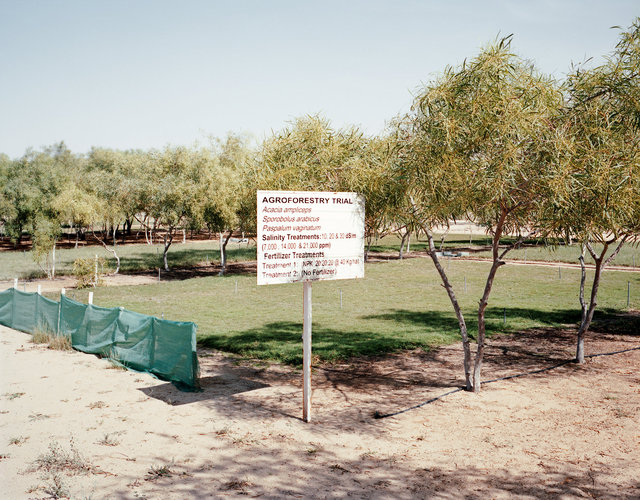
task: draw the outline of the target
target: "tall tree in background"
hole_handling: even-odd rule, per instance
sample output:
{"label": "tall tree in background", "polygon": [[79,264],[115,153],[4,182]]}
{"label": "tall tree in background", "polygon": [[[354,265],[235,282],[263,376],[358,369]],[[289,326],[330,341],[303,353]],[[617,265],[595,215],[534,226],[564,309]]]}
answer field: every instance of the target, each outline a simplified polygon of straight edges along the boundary
{"label": "tall tree in background", "polygon": [[[264,141],[253,175],[253,184],[258,189],[316,191],[353,191],[362,194],[365,199],[365,231],[369,239],[378,234],[385,221],[386,207],[392,200],[389,195],[390,179],[389,175],[392,158],[391,145],[388,138],[367,138],[356,128],[334,130],[328,121],[320,116],[314,115],[296,119],[291,126]],[[253,200],[255,212],[255,194]]]}
{"label": "tall tree in background", "polygon": [[32,238],[33,248],[32,257],[50,279],[55,277],[56,245],[61,233],[61,220],[55,202],[62,189],[78,170],[79,159],[62,142],[38,151],[29,150],[19,159],[4,166],[3,204],[11,209],[5,216],[5,227],[12,240],[19,243],[25,230]]}
{"label": "tall tree in background", "polygon": [[[399,178],[404,180],[413,217],[421,224],[428,238],[429,252],[455,310],[463,342],[466,390],[480,391],[486,331],[485,313],[497,271],[504,263],[504,256],[523,241],[534,226],[549,172],[554,169],[552,130],[551,124],[562,104],[561,95],[551,80],[539,74],[533,66],[511,53],[509,36],[484,50],[475,58],[457,69],[449,68],[441,78],[427,87],[417,96],[410,116],[399,122],[398,138],[408,146],[401,154]],[[463,216],[490,229],[492,240],[492,260],[477,312],[478,318],[477,348],[473,367],[466,323],[452,286],[438,259],[433,239],[432,227]],[[500,238],[506,234],[518,235],[516,242],[504,248],[500,248]]]}
{"label": "tall tree in background", "polygon": [[0,154],[0,224],[2,227],[3,233],[10,237],[11,237],[9,226],[17,217],[17,210],[13,202],[13,198],[11,195],[11,191],[8,189],[11,178],[13,174],[13,167],[14,163],[6,154]]}
{"label": "tall tree in background", "polygon": [[[220,232],[220,258],[221,266],[220,275],[225,275],[227,262],[227,245],[235,230],[242,229],[245,222],[242,212],[244,198],[252,195],[246,190],[244,174],[253,158],[253,152],[250,147],[248,137],[233,134],[229,134],[224,141],[213,139],[213,160],[209,164],[211,180],[204,204],[203,213],[203,218],[210,231]],[[227,233],[223,238],[222,233]]]}
{"label": "tall tree in background", "polygon": [[98,200],[95,206],[96,216],[96,221],[100,223],[101,231],[93,231],[93,235],[113,257],[116,261],[115,273],[119,273],[120,265],[120,258],[118,254],[118,230],[121,224],[123,238],[125,233],[126,221],[132,219],[142,208],[140,199],[150,187],[150,172],[144,161],[148,154],[139,152],[125,152],[106,149],[93,149],[88,156],[88,166],[84,176],[77,184],[88,193],[88,199]]}
{"label": "tall tree in background", "polygon": [[198,219],[202,220],[206,198],[206,194],[210,191],[211,179],[211,164],[213,160],[210,152],[203,150],[190,150],[183,147],[169,148],[151,153],[151,160],[153,165],[151,175],[154,180],[149,197],[149,212],[158,222],[164,230],[163,245],[164,243],[163,260],[165,272],[169,270],[167,255],[177,230]]}

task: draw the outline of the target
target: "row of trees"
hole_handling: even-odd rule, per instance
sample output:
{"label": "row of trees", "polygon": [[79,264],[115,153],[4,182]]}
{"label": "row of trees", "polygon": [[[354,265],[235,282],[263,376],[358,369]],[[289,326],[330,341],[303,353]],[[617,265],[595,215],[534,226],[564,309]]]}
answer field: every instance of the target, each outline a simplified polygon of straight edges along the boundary
{"label": "row of trees", "polygon": [[[191,148],[179,147],[148,151],[117,151],[95,148],[87,155],[73,155],[63,142],[39,152],[29,151],[19,159],[11,161],[6,156],[0,159],[0,216],[6,235],[18,244],[25,234],[31,235],[35,259],[41,261],[54,251],[64,225],[75,233],[76,241],[89,237],[105,246],[114,256],[118,273],[119,259],[117,252],[118,236],[129,234],[134,223],[141,227],[149,244],[160,236],[164,244],[164,269],[169,270],[167,253],[178,231],[207,229],[211,231],[228,233],[244,225],[242,206],[246,197],[243,175],[250,153],[247,140],[240,136],[231,135],[223,141],[214,140],[208,148]],[[47,273],[52,274],[52,268],[47,266]]]}
{"label": "row of trees", "polygon": [[[394,120],[385,135],[369,138],[356,128],[337,130],[319,116],[302,117],[255,148],[243,137],[232,135],[205,148],[167,148],[161,151],[114,151],[97,149],[84,156],[73,155],[62,144],[40,152],[29,152],[18,160],[0,159],[0,216],[8,234],[19,240],[24,230],[32,234],[35,248],[49,249],[65,221],[80,235],[98,226],[97,238],[115,253],[118,227],[128,230],[135,219],[144,227],[147,240],[161,232],[165,247],[164,258],[168,270],[167,253],[177,231],[206,228],[226,233],[225,243],[235,229],[250,231],[255,227],[255,189],[356,191],[365,195],[367,239],[398,230],[405,241],[412,233],[421,232],[427,237],[431,257],[456,312],[464,349],[464,369],[467,390],[479,391],[485,340],[485,313],[495,279],[507,253],[531,236],[576,241],[582,246],[582,278],[579,296],[582,313],[576,352],[577,361],[584,362],[584,336],[594,315],[601,272],[626,242],[636,241],[640,233],[640,25],[638,21],[621,34],[619,43],[604,64],[594,68],[574,67],[564,83],[541,74],[531,62],[512,54],[510,37],[499,40],[459,67],[450,68],[419,92],[410,111]],[[433,228],[463,217],[485,226],[492,237],[492,260],[478,308],[477,350],[472,354],[469,333],[453,287],[435,251]],[[589,300],[585,298],[586,269],[583,257],[589,253],[596,267]],[[507,233],[518,235],[513,245],[500,245],[501,237]]]}

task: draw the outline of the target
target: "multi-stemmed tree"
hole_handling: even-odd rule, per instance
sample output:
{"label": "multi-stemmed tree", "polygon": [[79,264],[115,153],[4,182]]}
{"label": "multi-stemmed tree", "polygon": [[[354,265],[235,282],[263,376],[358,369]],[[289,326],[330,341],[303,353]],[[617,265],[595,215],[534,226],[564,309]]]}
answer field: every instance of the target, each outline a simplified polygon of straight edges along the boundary
{"label": "multi-stemmed tree", "polygon": [[[430,255],[447,291],[457,317],[463,342],[465,382],[467,390],[479,391],[485,342],[485,313],[497,271],[504,263],[504,256],[530,235],[544,193],[549,171],[553,169],[553,120],[561,105],[561,95],[553,81],[537,72],[533,65],[511,54],[510,38],[505,38],[481,52],[478,56],[455,69],[451,67],[436,81],[427,87],[417,96],[410,115],[399,121],[398,138],[407,145],[400,152],[400,169],[398,175],[405,187],[408,201],[405,205],[427,236]],[[477,348],[473,368],[470,341],[465,320],[452,285],[439,261],[433,239],[432,227],[463,216],[487,227],[491,234],[492,261],[478,308]],[[518,236],[513,244],[500,248],[500,239],[507,234]]]}
{"label": "multi-stemmed tree", "polygon": [[[577,336],[576,362],[584,363],[584,340],[596,310],[599,286],[604,269],[616,256],[624,244],[636,240],[640,235],[640,104],[640,25],[637,21],[627,32],[623,32],[615,51],[605,64],[592,69],[577,68],[567,79],[567,105],[561,126],[565,129],[559,157],[558,167],[553,193],[547,197],[547,208],[543,227],[557,235],[568,235],[582,243],[580,261],[582,270],[579,297],[582,314]],[[589,299],[585,299],[586,266],[585,253],[594,260],[594,272]]]}

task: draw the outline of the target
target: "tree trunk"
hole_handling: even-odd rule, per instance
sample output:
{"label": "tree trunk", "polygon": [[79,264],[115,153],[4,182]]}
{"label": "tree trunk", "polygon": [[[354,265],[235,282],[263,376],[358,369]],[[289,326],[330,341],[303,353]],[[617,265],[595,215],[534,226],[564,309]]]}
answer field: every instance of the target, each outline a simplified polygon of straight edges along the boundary
{"label": "tree trunk", "polygon": [[52,255],[51,275],[51,279],[55,279],[55,273],[56,247],[56,241],[55,238],[53,242]]}
{"label": "tree trunk", "polygon": [[595,261],[595,269],[589,305],[585,315],[584,306],[581,322],[579,329],[577,338],[576,359],[575,361],[580,364],[585,363],[584,352],[584,338],[592,320],[597,304],[597,293],[601,276],[603,260],[600,258]]}
{"label": "tree trunk", "polygon": [[479,303],[478,312],[478,326],[477,349],[475,358],[473,379],[474,383],[474,392],[479,392],[481,387],[481,370],[483,361],[486,335],[486,329],[485,314],[494,279],[498,268],[506,263],[501,259],[508,250],[504,251],[502,255],[499,255],[499,244],[503,229],[504,224],[508,211],[503,208],[498,221],[496,227],[492,242],[492,265],[487,278],[483,295]]}
{"label": "tree trunk", "polygon": [[173,228],[168,228],[164,236],[164,249],[163,254],[164,270],[168,272],[171,269],[169,269],[167,256],[169,248],[171,245],[173,237]]}
{"label": "tree trunk", "polygon": [[445,232],[442,234],[440,244],[440,250],[441,254],[443,252],[443,248],[446,237],[449,231],[448,227]]}
{"label": "tree trunk", "polygon": [[480,301],[478,311],[478,326],[477,349],[474,367],[474,392],[479,392],[481,385],[481,371],[483,360],[486,335],[486,327],[485,314],[489,297],[497,270],[501,266],[505,263],[499,260],[495,260],[492,265],[486,283],[483,295]]}
{"label": "tree trunk", "polygon": [[116,260],[116,269],[114,273],[114,274],[118,274],[119,273],[120,265],[120,259],[117,253],[115,243],[115,237],[114,240],[114,245],[113,249],[109,247],[103,239],[97,237],[94,231],[93,235],[103,246],[107,251],[111,252]]}
{"label": "tree trunk", "polygon": [[444,269],[441,265],[437,256],[432,233],[429,229],[426,233],[428,240],[429,254],[441,278],[444,287],[449,297],[457,318],[463,345],[464,359],[463,365],[465,376],[465,390],[472,391],[471,368],[471,356],[470,343],[465,320],[455,294]]}
{"label": "tree trunk", "polygon": [[581,320],[578,332],[577,340],[576,357],[575,361],[578,363],[584,363],[584,327],[587,321],[588,307],[584,299],[584,291],[586,279],[586,266],[584,261],[585,245],[583,243],[581,250],[581,254],[579,258],[581,269],[581,277],[579,293],[579,300],[581,307]]}
{"label": "tree trunk", "polygon": [[226,247],[233,233],[233,230],[230,230],[223,242],[222,239],[222,233],[220,233],[220,239],[221,265],[221,269],[218,276],[224,276],[226,272],[226,261],[227,263]]}
{"label": "tree trunk", "polygon": [[117,262],[117,268],[115,272],[116,275],[119,272],[120,264],[120,259],[118,255],[117,254],[117,226],[118,228],[117,224],[113,229],[113,248],[112,252]]}
{"label": "tree trunk", "polygon": [[[584,363],[584,340],[592,321],[597,303],[597,295],[602,273],[607,265],[612,261],[619,252],[627,239],[626,235],[619,243],[615,250],[609,257],[605,259],[606,253],[610,245],[614,240],[604,242],[602,251],[599,256],[595,252],[589,241],[584,242],[581,257],[580,255],[581,271],[580,300],[582,313],[580,326],[578,331],[575,361],[580,364]],[[595,266],[594,275],[588,308],[584,299],[584,283],[586,279],[586,267],[584,264],[584,247],[588,250],[594,260]]]}
{"label": "tree trunk", "polygon": [[404,255],[404,254],[405,242],[406,244],[407,252],[408,254],[409,245],[409,241],[411,234],[411,232],[407,231],[406,232],[402,234],[399,253],[399,259],[402,260]]}
{"label": "tree trunk", "polygon": [[364,261],[368,263],[369,258],[370,248],[372,243],[373,237],[370,235],[366,237],[366,243],[364,251]]}

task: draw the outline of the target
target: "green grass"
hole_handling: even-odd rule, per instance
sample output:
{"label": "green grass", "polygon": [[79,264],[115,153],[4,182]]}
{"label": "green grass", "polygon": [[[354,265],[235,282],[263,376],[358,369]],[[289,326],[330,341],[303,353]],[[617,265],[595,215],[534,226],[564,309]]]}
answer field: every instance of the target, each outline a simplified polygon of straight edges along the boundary
{"label": "green grass", "polygon": [[[169,266],[179,268],[190,267],[208,261],[215,264],[219,263],[220,257],[219,244],[218,240],[213,240],[198,242],[188,242],[182,245],[181,240],[172,244],[168,253]],[[143,243],[137,244],[118,245],[117,251],[121,261],[121,272],[128,273],[155,270],[163,266],[162,258],[163,250],[163,244],[149,245]],[[0,281],[15,278],[22,279],[36,277],[42,274],[39,267],[33,260],[31,251],[6,251],[0,253]],[[74,260],[78,258],[90,259],[97,255],[106,259],[110,268],[115,269],[116,262],[111,253],[100,246],[56,249],[56,275],[71,275]],[[227,261],[255,259],[255,245],[242,244],[230,242],[227,246]]]}
{"label": "green grass", "polygon": [[[430,260],[420,258],[367,264],[365,279],[313,283],[313,354],[323,360],[345,359],[351,356],[379,354],[401,349],[426,348],[458,341],[457,324],[450,303]],[[297,364],[301,362],[302,284],[257,286],[255,276],[233,276],[207,277],[142,286],[99,288],[95,290],[94,303],[103,306],[121,306],[139,312],[181,321],[194,321],[198,326],[198,342],[202,345],[246,356]],[[519,331],[526,328],[575,324],[579,318],[578,298],[579,269],[564,269],[560,278],[555,268],[506,266],[499,270],[487,313],[488,333]],[[489,264],[466,261],[451,260],[447,265],[471,332],[476,328],[476,311]],[[607,271],[603,277],[596,320],[612,312],[626,309],[627,281],[631,283],[632,295],[631,308],[640,309],[640,274]],[[71,296],[86,302],[87,291],[74,291]]]}
{"label": "green grass", "polygon": [[[545,246],[543,242],[534,240],[526,242],[523,247],[508,253],[506,259],[534,261],[579,263],[580,249],[580,244],[567,245]],[[447,250],[461,248],[472,252],[472,256],[487,258],[491,258],[490,239],[484,235],[471,235],[471,241],[469,234],[447,234],[442,249]],[[611,265],[633,267],[640,268],[640,246],[626,243]],[[390,235],[374,242],[371,247],[371,252],[399,252],[400,238],[394,235]],[[426,239],[422,238],[416,241],[414,237],[411,243],[411,251],[425,251],[427,247]],[[502,238],[501,244],[513,244],[514,238]],[[440,235],[436,233],[435,238],[436,247],[440,250]],[[593,264],[593,259],[587,254],[584,261],[589,264]],[[601,251],[603,245],[593,245],[597,252]],[[610,249],[610,254],[615,247]]]}
{"label": "green grass", "polygon": [[[544,246],[526,246],[509,252],[505,258],[509,259],[535,261],[558,262],[564,262],[578,264],[581,250],[579,243],[574,245]],[[640,248],[629,244],[625,244],[610,265],[633,267],[640,269]],[[491,258],[491,253],[487,251],[476,253],[475,255],[481,257]],[[593,264],[594,262],[590,255],[586,253],[585,258],[585,263],[589,264]],[[597,253],[602,252],[602,245],[598,244],[593,246]],[[607,255],[611,254],[616,246],[608,250]]]}
{"label": "green grass", "polygon": [[[206,262],[219,263],[220,256],[218,240],[181,243],[181,239],[170,247],[168,256],[170,268],[187,268]],[[163,266],[162,259],[163,246],[159,244],[149,245],[141,243],[122,245],[117,247],[121,262],[121,273],[132,273],[156,270]],[[0,251],[0,280],[7,280],[15,278],[24,279],[44,276],[42,272],[33,260],[31,252]],[[577,263],[580,251],[579,245],[549,247],[532,245],[533,241],[526,247],[511,252],[506,256],[511,259]],[[56,254],[56,275],[71,275],[74,260],[78,258],[90,259],[97,255],[106,259],[109,268],[115,269],[115,260],[110,253],[100,246],[57,249]],[[445,239],[443,249],[463,248],[472,251],[474,256],[489,258],[489,238],[483,235],[448,234]],[[230,242],[228,246],[228,261],[238,261],[255,260],[255,245]],[[614,265],[640,267],[640,247],[626,244],[613,262]],[[400,237],[390,235],[372,242],[371,253],[399,252]],[[417,240],[413,238],[411,244],[411,251],[425,251],[427,245],[424,239]],[[435,235],[437,247],[440,248],[440,235]],[[510,238],[504,238],[503,243],[511,242]],[[585,261],[592,262],[589,256]]]}

